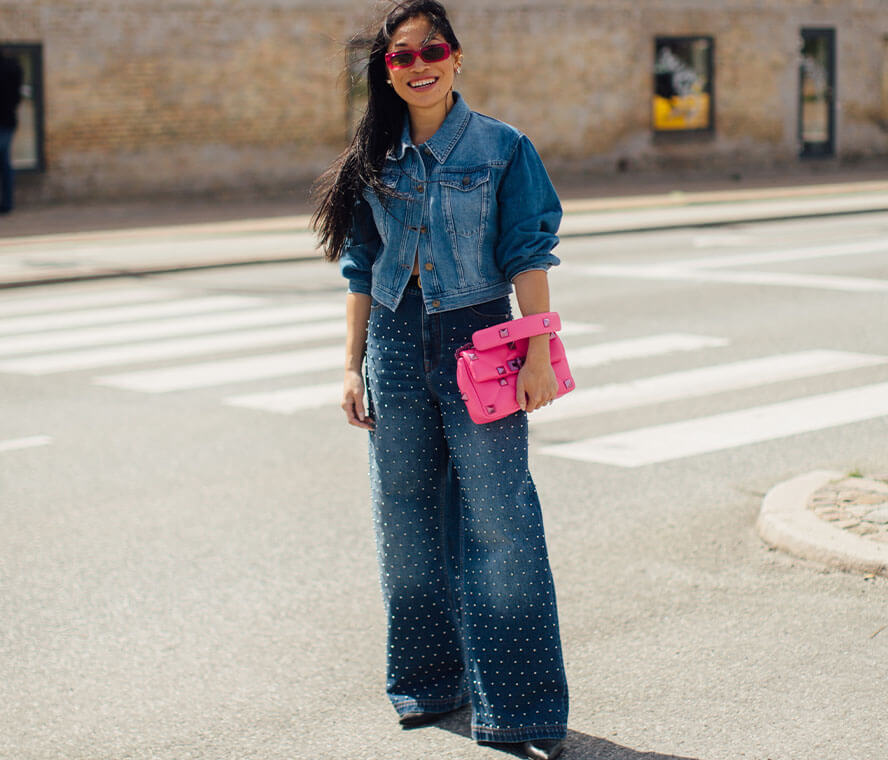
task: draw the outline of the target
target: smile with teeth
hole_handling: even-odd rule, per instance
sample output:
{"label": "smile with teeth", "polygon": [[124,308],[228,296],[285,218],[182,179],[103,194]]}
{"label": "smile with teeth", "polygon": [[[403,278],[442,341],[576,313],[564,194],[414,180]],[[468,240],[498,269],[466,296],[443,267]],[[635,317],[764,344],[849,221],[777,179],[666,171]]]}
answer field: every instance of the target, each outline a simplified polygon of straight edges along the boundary
{"label": "smile with teeth", "polygon": [[427,78],[407,83],[409,84],[407,85],[413,89],[419,89],[427,87],[432,85],[437,82],[437,78]]}

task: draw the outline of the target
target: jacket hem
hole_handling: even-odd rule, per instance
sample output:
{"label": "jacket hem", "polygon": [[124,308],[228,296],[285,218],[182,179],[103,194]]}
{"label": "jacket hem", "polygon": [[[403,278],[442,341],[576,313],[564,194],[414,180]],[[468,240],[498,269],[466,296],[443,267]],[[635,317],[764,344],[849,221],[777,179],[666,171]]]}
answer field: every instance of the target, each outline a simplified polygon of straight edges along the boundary
{"label": "jacket hem", "polygon": [[[430,314],[443,312],[478,305],[512,293],[512,283],[503,280],[492,284],[455,292],[451,291],[446,294],[423,291],[423,299],[426,312]],[[372,297],[394,312],[400,303],[403,294],[390,291],[378,285],[374,285],[371,292]]]}

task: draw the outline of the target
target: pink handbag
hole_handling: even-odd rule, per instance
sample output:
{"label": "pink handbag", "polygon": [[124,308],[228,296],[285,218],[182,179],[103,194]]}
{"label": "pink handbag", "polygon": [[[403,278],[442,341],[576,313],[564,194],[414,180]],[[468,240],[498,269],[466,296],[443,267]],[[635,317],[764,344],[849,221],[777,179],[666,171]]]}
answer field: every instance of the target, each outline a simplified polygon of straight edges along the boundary
{"label": "pink handbag", "polygon": [[550,333],[550,360],[558,382],[558,397],[574,389],[575,384],[570,372],[563,345],[556,331],[561,329],[560,316],[555,312],[546,312],[508,321],[474,332],[471,343],[457,350],[457,382],[471,418],[476,423],[481,424],[500,419],[517,411],[516,388],[517,375],[527,354],[528,338],[535,335]]}

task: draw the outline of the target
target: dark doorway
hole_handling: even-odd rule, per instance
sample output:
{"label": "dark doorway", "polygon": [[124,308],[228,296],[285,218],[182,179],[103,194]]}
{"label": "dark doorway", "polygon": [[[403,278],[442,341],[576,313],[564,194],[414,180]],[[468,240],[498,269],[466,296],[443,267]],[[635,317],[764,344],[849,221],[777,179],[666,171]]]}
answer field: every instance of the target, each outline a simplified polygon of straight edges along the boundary
{"label": "dark doorway", "polygon": [[801,54],[799,100],[799,126],[800,152],[803,157],[831,157],[835,151],[835,29],[801,29]]}

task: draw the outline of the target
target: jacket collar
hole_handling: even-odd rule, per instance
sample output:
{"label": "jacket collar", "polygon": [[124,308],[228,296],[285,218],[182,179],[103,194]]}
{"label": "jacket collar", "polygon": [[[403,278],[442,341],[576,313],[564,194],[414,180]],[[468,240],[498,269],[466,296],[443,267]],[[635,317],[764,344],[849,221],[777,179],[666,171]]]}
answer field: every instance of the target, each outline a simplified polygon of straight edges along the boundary
{"label": "jacket collar", "polygon": [[[425,143],[436,160],[441,164],[445,163],[450,154],[464,132],[470,118],[471,112],[460,93],[453,91],[454,104],[442,124],[434,135]],[[407,149],[414,146],[410,134],[409,114],[405,116],[400,145],[394,150],[394,157],[398,160],[402,159]]]}

